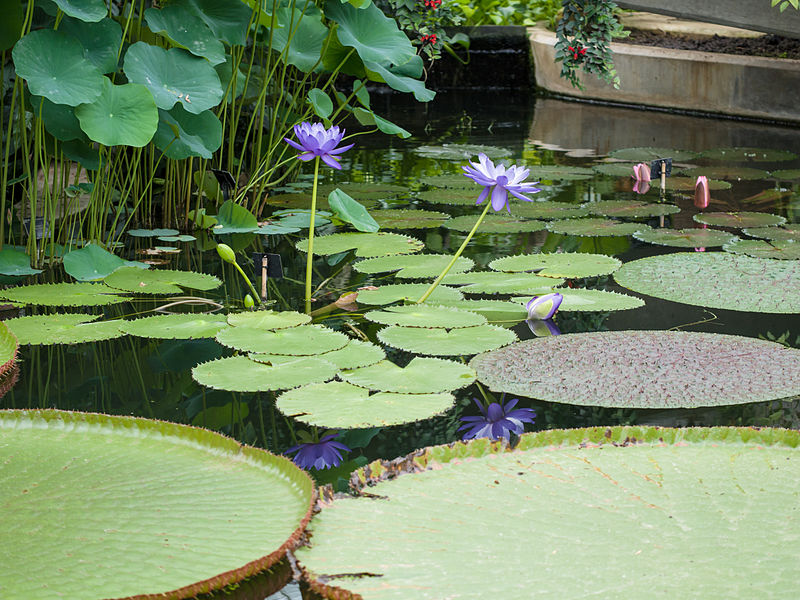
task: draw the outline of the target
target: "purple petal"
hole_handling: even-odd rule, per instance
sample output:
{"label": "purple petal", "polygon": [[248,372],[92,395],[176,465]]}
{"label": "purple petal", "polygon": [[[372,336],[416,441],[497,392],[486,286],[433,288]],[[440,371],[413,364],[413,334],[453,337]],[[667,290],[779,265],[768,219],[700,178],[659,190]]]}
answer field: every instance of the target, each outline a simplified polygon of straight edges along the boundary
{"label": "purple petal", "polygon": [[341,170],[341,166],[335,158],[328,154],[322,154],[321,157],[322,161],[329,166],[336,169]]}
{"label": "purple petal", "polygon": [[508,197],[507,193],[505,188],[497,184],[492,190],[491,201],[492,207],[494,211],[499,211],[506,205]]}
{"label": "purple petal", "polygon": [[488,197],[490,189],[492,188],[489,187],[485,187],[482,191],[478,198],[476,202],[476,206],[482,203]]}
{"label": "purple petal", "polygon": [[335,149],[328,152],[328,154],[340,154],[353,147],[356,144],[348,144],[350,145],[343,146]]}

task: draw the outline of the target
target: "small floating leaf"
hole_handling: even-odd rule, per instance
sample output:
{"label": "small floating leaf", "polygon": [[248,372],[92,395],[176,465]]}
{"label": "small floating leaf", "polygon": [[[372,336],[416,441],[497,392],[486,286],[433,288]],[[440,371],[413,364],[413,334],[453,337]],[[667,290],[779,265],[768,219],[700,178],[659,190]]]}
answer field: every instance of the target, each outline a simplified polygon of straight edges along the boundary
{"label": "small floating leaf", "polygon": [[489,267],[495,271],[512,272],[534,271],[540,277],[571,278],[593,277],[610,274],[621,266],[621,261],[609,256],[585,253],[551,253],[549,254],[537,254],[510,256],[496,259],[489,263]]}
{"label": "small floating leaf", "polygon": [[[483,220],[478,230],[478,233],[514,233],[539,231],[545,229],[546,222],[530,219],[521,219],[511,215],[498,212],[495,214],[487,214]],[[443,227],[463,232],[467,232],[471,231],[478,219],[480,215],[465,215],[453,218],[444,223]]]}
{"label": "small floating leaf", "polygon": [[489,159],[496,159],[511,156],[512,152],[506,149],[493,146],[489,146],[470,144],[459,144],[453,143],[438,146],[430,145],[419,146],[413,149],[413,152],[426,158],[442,159],[447,160],[463,160],[476,159],[479,153],[486,154]]}
{"label": "small floating leaf", "polygon": [[589,179],[595,175],[591,168],[560,165],[534,165],[529,167],[529,179],[537,181],[544,180],[575,181]]}
{"label": "small floating leaf", "polygon": [[504,294],[536,292],[548,290],[564,283],[564,279],[545,277],[529,273],[516,273],[512,274],[490,271],[488,272],[475,272],[460,274],[448,274],[443,280],[444,284],[463,286],[458,288],[461,292],[467,293]]}
{"label": "small floating leaf", "polygon": [[473,186],[469,188],[436,189],[419,192],[415,194],[416,197],[427,202],[434,204],[461,205],[475,205],[481,189],[477,187],[473,183]]}
{"label": "small floating leaf", "polygon": [[537,201],[535,202],[520,202],[513,204],[512,212],[515,216],[536,219],[568,219],[585,216],[589,214],[588,210],[580,205],[566,202],[546,201]]}
{"label": "small floating leaf", "polygon": [[306,325],[299,327],[292,327],[275,331],[258,329],[245,326],[228,327],[217,334],[216,339],[219,343],[241,351],[262,354],[301,355],[317,355],[343,348],[348,342],[348,337],[341,333],[320,325]]}
{"label": "small floating leaf", "polygon": [[41,345],[74,344],[112,339],[123,335],[119,328],[120,321],[107,321],[93,322],[98,315],[68,314],[53,314],[49,315],[26,316],[7,320],[6,323],[21,345]]}
{"label": "small floating leaf", "polygon": [[[374,290],[362,290],[358,292],[358,303],[370,305],[384,305],[404,300],[416,302],[428,289],[431,285],[426,284],[403,284],[383,285]],[[443,285],[438,285],[429,297],[428,302],[435,303],[441,301],[458,301],[463,299],[463,294],[456,289]]]}
{"label": "small floating leaf", "polygon": [[731,147],[729,148],[719,148],[707,150],[700,153],[700,157],[714,160],[725,161],[748,162],[776,162],[792,160],[798,157],[790,151],[767,149],[744,147]]}
{"label": "small floating leaf", "polygon": [[634,223],[626,223],[611,219],[595,218],[581,218],[579,219],[569,219],[556,221],[552,221],[547,224],[547,229],[552,232],[566,235],[585,236],[591,237],[596,236],[621,236],[630,235],[638,231],[644,230],[650,227],[646,225]]}
{"label": "small floating leaf", "polygon": [[[354,249],[357,257],[370,257],[400,254],[408,254],[418,252],[424,247],[424,243],[412,237],[398,234],[381,232],[373,233],[336,233],[315,238],[314,245],[314,255],[329,255],[336,254]],[[298,250],[307,252],[308,246],[308,240],[304,239],[295,244]]]}
{"label": "small floating leaf", "polygon": [[681,211],[677,205],[634,201],[616,200],[603,200],[605,201],[590,202],[583,205],[591,214],[610,217],[627,218],[637,218],[672,215]]}
{"label": "small floating leaf", "polygon": [[[355,263],[354,268],[359,272],[371,274],[397,270],[396,277],[409,279],[435,277],[443,270],[452,259],[451,255],[419,254],[397,256],[379,257],[368,259]],[[463,257],[459,257],[451,270],[452,273],[459,273],[468,271],[475,265],[473,260]]]}
{"label": "small floating leaf", "polygon": [[800,242],[800,225],[785,225],[781,227],[771,227],[749,228],[743,229],[743,233],[752,237],[763,238],[773,240],[792,240]]}
{"label": "small floating leaf", "polygon": [[633,168],[638,163],[632,162],[604,162],[593,165],[592,169],[596,172],[605,175],[617,177],[631,177],[634,173]]}
{"label": "small floating leaf", "polygon": [[167,270],[149,270],[145,271],[134,267],[121,267],[105,278],[105,283],[112,288],[140,294],[150,294],[163,295],[183,293],[183,288],[206,291],[219,287],[222,283],[217,277],[211,275],[189,271]]}
{"label": "small floating leaf", "polygon": [[770,177],[780,180],[788,180],[792,181],[796,180],[800,180],[800,169],[785,169],[781,170],[771,171]]}
{"label": "small floating leaf", "polygon": [[293,311],[282,311],[260,310],[258,311],[245,312],[228,315],[227,320],[229,325],[237,327],[242,326],[253,329],[264,330],[271,330],[288,328],[303,325],[310,322],[311,318],[309,315]]}
{"label": "small floating leaf", "polygon": [[468,386],[475,381],[475,372],[464,364],[444,359],[415,357],[404,368],[386,360],[367,367],[343,371],[339,374],[341,379],[357,386],[372,390],[409,394],[420,394],[450,391]]}
{"label": "small floating leaf", "polygon": [[694,228],[680,229],[658,228],[635,232],[632,236],[641,241],[657,245],[689,248],[700,247],[717,247],[736,239],[735,235],[719,230]]}
{"label": "small floating leaf", "polygon": [[724,251],[736,254],[744,254],[755,258],[770,259],[796,260],[800,259],[800,242],[792,240],[773,240],[769,241],[761,240],[746,240],[736,239],[722,246]]}
{"label": "small floating leaf", "polygon": [[328,184],[320,186],[317,193],[327,197],[334,189],[338,188],[350,196],[360,201],[371,200],[378,200],[397,197],[408,192],[408,188],[397,184],[362,182],[356,182],[354,183],[344,183]]}
{"label": "small floating leaf", "polygon": [[741,211],[743,212],[720,212],[702,213],[694,215],[693,219],[697,222],[709,225],[734,228],[757,227],[783,225],[787,220],[782,216],[766,213]]}
{"label": "small floating leaf", "polygon": [[[79,283],[39,284],[11,288],[0,291],[0,298],[24,304],[47,306],[96,306],[127,302],[130,298],[116,295],[119,291],[101,283],[80,282]],[[144,272],[138,269],[133,269],[139,272]]]}
{"label": "small floating leaf", "polygon": [[675,161],[685,161],[693,159],[698,155],[694,152],[666,148],[650,147],[634,147],[614,150],[609,152],[609,156],[619,160],[648,163],[651,161],[662,158],[671,158]]}
{"label": "small floating leaf", "polygon": [[160,339],[189,339],[212,338],[223,328],[228,325],[225,315],[189,314],[167,314],[146,317],[128,321],[116,321],[121,332],[140,337]]}
{"label": "small floating leaf", "polygon": [[379,225],[381,229],[411,229],[434,228],[440,227],[444,222],[450,218],[448,214],[436,211],[430,211],[419,209],[385,209],[372,212],[372,216]]}
{"label": "small floating leaf", "polygon": [[170,242],[191,242],[197,239],[195,236],[186,234],[185,235],[171,236],[160,236],[157,238],[159,241]]}
{"label": "small floating leaf", "polygon": [[367,320],[386,325],[399,325],[409,327],[446,328],[470,327],[486,323],[486,318],[476,313],[443,306],[433,306],[426,304],[412,304],[406,305],[389,307],[382,310],[369,311],[364,315]]}
{"label": "small floating leaf", "polygon": [[160,229],[136,229],[128,230],[127,234],[134,237],[153,237],[172,236],[176,236],[180,234],[179,230],[167,228],[162,228]]}
{"label": "small floating leaf", "polygon": [[470,355],[501,347],[515,341],[518,337],[511,331],[494,325],[480,325],[480,326],[461,328],[448,330],[444,329],[426,329],[415,327],[390,326],[378,331],[378,337],[380,341],[388,345],[418,354],[440,356],[451,356]]}
{"label": "small floating leaf", "polygon": [[257,362],[245,356],[233,356],[200,364],[192,369],[192,377],[202,385],[215,389],[239,392],[250,392],[269,391],[294,388],[311,383],[320,383],[333,378],[339,370],[336,366],[318,357],[276,356],[270,357],[269,362]]}

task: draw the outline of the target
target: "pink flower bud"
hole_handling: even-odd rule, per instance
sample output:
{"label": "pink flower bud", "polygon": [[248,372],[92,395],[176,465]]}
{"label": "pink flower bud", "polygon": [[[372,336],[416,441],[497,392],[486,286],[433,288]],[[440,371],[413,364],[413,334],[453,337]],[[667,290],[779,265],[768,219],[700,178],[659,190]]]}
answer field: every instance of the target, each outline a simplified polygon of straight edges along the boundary
{"label": "pink flower bud", "polygon": [[708,207],[710,200],[710,193],[708,185],[708,181],[706,176],[698,176],[695,186],[695,192],[694,203],[695,207],[702,209]]}

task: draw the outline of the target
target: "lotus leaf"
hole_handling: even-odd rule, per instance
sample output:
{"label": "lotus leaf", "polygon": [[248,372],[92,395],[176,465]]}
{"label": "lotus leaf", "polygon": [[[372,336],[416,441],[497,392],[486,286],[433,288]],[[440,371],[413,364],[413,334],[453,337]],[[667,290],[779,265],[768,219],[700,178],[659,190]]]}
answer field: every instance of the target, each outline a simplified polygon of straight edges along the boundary
{"label": "lotus leaf", "polygon": [[142,147],[149,143],[157,130],[159,117],[156,105],[151,94],[145,86],[134,83],[114,85],[109,78],[103,77],[101,94],[93,102],[79,105],[75,110],[75,114],[79,121],[83,130],[90,139],[107,146],[123,145]]}
{"label": "lotus leaf", "polygon": [[785,218],[781,216],[767,213],[741,211],[743,212],[720,212],[702,213],[694,215],[693,219],[697,222],[708,225],[735,228],[758,227],[782,225],[786,222]]}
{"label": "lotus leaf", "polygon": [[639,218],[671,215],[680,212],[680,207],[670,204],[661,204],[636,201],[614,200],[601,200],[603,201],[591,202],[582,205],[590,214],[610,217],[625,218]]}
{"label": "lotus leaf", "polygon": [[215,114],[209,110],[196,114],[185,111],[179,104],[168,111],[159,110],[159,123],[154,139],[156,146],[169,158],[180,160],[191,157],[211,158],[214,152],[220,148],[222,137],[222,124]]}
{"label": "lotus leaf", "polygon": [[[794,544],[798,531],[794,482],[800,475],[798,432],[778,429],[601,427],[590,429],[554,430],[522,435],[518,445],[492,444],[483,439],[423,449],[400,461],[376,461],[356,472],[354,479],[364,490],[355,497],[343,495],[326,504],[308,529],[313,543],[297,550],[296,556],[310,588],[325,598],[363,598],[367,600],[404,600],[408,598],[474,598],[490,596],[501,585],[506,598],[556,598],[588,598],[611,590],[623,597],[739,597],[745,588],[757,596],[791,598],[795,593]],[[755,560],[744,548],[769,548],[768,560]]]}
{"label": "lotus leaf", "polygon": [[746,167],[741,167],[726,165],[719,165],[717,166],[709,166],[686,168],[681,170],[681,174],[691,177],[695,177],[703,175],[710,179],[739,181],[744,180],[752,180],[765,179],[769,177],[769,173],[765,170]]}
{"label": "lotus leaf", "polygon": [[722,161],[751,162],[775,162],[792,160],[798,157],[790,151],[767,149],[744,147],[733,147],[729,148],[719,148],[707,150],[700,153],[700,157]]}
{"label": "lotus leaf", "polygon": [[416,327],[389,326],[379,331],[378,336],[379,340],[388,345],[418,354],[438,356],[460,356],[471,355],[502,347],[515,341],[517,337],[512,331],[493,325],[479,325],[479,326],[460,328],[448,330],[439,328],[433,329],[427,329]]}
{"label": "lotus leaf", "polygon": [[360,201],[393,198],[403,194],[408,191],[406,187],[400,185],[381,183],[357,182],[359,183],[329,184],[323,185],[319,187],[318,193],[327,197],[333,190],[338,188],[352,197]]}
{"label": "lotus leaf", "polygon": [[343,382],[331,382],[311,385],[285,392],[277,399],[276,406],[284,414],[304,423],[321,427],[339,429],[350,429],[391,426],[426,419],[445,413],[453,407],[454,397],[450,393],[427,394],[408,394],[381,392],[370,395],[369,390]]}
{"label": "lotus leaf", "polygon": [[494,324],[509,327],[519,323],[527,318],[527,311],[517,303],[512,301],[480,299],[478,300],[444,301],[436,301],[435,304],[439,305],[452,307],[473,312],[483,316],[487,319],[488,324]]}
{"label": "lotus leaf", "polygon": [[435,228],[440,227],[449,217],[449,215],[441,212],[418,209],[409,210],[405,209],[384,209],[386,210],[374,211],[372,215],[379,225],[381,229],[412,229]]}
{"label": "lotus leaf", "polygon": [[120,267],[129,267],[139,269],[148,269],[149,265],[139,262],[125,260],[95,244],[88,244],[82,248],[67,252],[63,258],[65,272],[78,281],[94,281],[103,279]]}
{"label": "lotus leaf", "polygon": [[68,17],[64,17],[59,24],[58,31],[69,34],[78,39],[84,50],[84,56],[103,73],[110,73],[116,71],[118,64],[117,52],[122,43],[122,30],[120,24],[110,18],[104,18],[96,22],[88,22]]}
{"label": "lotus leaf", "polygon": [[293,311],[281,311],[261,310],[259,311],[238,313],[229,315],[227,319],[229,325],[234,326],[244,326],[252,329],[265,330],[273,330],[294,327],[306,324],[311,321],[311,317],[305,314]]}
{"label": "lotus leaf", "polygon": [[579,236],[621,236],[630,235],[638,231],[649,229],[649,226],[637,223],[625,223],[613,219],[593,218],[581,218],[552,221],[547,224],[547,229],[554,233]]}
{"label": "lotus leaf", "polygon": [[481,153],[486,154],[489,159],[497,159],[507,157],[512,155],[511,151],[504,148],[489,146],[469,144],[460,144],[452,143],[439,146],[426,145],[420,146],[413,149],[415,153],[426,158],[442,159],[447,160],[464,160],[475,159]]}
{"label": "lotus leaf", "polygon": [[299,356],[317,355],[343,348],[348,343],[349,338],[341,333],[320,325],[307,325],[282,329],[274,331],[240,325],[235,327],[229,327],[220,331],[216,337],[217,342],[241,351],[262,354],[273,354]]}
{"label": "lotus leaf", "polygon": [[450,391],[468,386],[475,381],[475,372],[464,364],[443,359],[415,357],[405,368],[386,360],[365,367],[343,371],[339,374],[340,378],[351,384],[372,390],[409,394],[423,394]]}
{"label": "lotus leaf", "polygon": [[671,158],[675,161],[685,161],[690,160],[696,157],[697,153],[689,151],[655,147],[634,147],[614,150],[609,152],[609,156],[618,160],[649,163],[651,161],[662,158]]}
{"label": "lotus leaf", "polygon": [[736,254],[742,254],[756,258],[769,259],[773,259],[796,260],[800,259],[800,242],[793,240],[746,240],[736,239],[722,246],[724,251]]}
{"label": "lotus leaf", "polygon": [[743,233],[752,237],[763,238],[773,240],[789,240],[800,241],[800,225],[785,225],[782,227],[771,227],[749,228],[743,229]]}
{"label": "lotus leaf", "polygon": [[800,313],[800,295],[797,290],[800,279],[800,263],[793,261],[780,261],[760,259],[725,253],[677,253],[644,258],[624,264],[613,276],[619,284],[636,292],[687,304],[732,310],[771,313]]}
{"label": "lotus leaf", "polygon": [[635,232],[632,236],[641,241],[657,245],[692,248],[697,247],[712,247],[721,246],[735,239],[735,235],[722,231],[711,229],[688,228],[679,230],[666,228],[659,228]]}
{"label": "lotus leaf", "polygon": [[458,285],[461,292],[468,293],[503,294],[537,292],[549,291],[553,288],[564,283],[564,279],[545,277],[529,273],[516,273],[510,274],[491,271],[489,272],[475,272],[460,274],[449,274],[441,281],[448,285]]}
{"label": "lotus leaf", "polygon": [[[354,267],[357,271],[371,274],[390,271],[397,271],[396,277],[409,279],[434,277],[441,273],[452,259],[451,255],[419,254],[415,255],[391,256],[371,258],[355,263]],[[473,260],[463,257],[459,257],[451,270],[452,273],[460,273],[468,271],[475,265]]]}
{"label": "lotus leaf", "polygon": [[380,228],[379,224],[372,217],[367,209],[357,201],[338,188],[329,193],[328,200],[329,205],[336,215],[339,220],[350,224],[357,230],[363,232],[377,232]]}
{"label": "lotus leaf", "polygon": [[11,411],[0,413],[0,460],[3,466],[0,500],[5,508],[0,583],[5,596],[35,600],[52,598],[53,590],[72,599],[138,597],[188,598],[230,585],[271,566],[284,557],[286,550],[295,547],[311,515],[314,485],[308,476],[286,459],[208,431],[165,422],[126,417],[55,411]]}
{"label": "lotus leaf", "polygon": [[[571,288],[561,288],[557,291],[564,297],[558,310],[563,312],[576,311],[606,311],[625,310],[637,308],[644,306],[645,302],[639,298],[632,296],[604,290]],[[512,299],[525,305],[531,298],[526,296]]]}
{"label": "lotus leaf", "polygon": [[[339,369],[351,369],[359,367],[371,365],[385,358],[385,353],[382,348],[369,342],[351,339],[343,348],[317,355],[317,357],[335,365]],[[250,354],[250,359],[260,362],[265,361],[269,362],[273,357],[281,355],[254,354]]]}
{"label": "lotus leaf", "polygon": [[434,204],[461,205],[475,205],[477,199],[480,193],[480,189],[474,186],[470,188],[456,188],[436,189],[419,192],[415,194],[416,197],[427,202]]}
{"label": "lotus leaf", "polygon": [[[430,288],[429,284],[418,284],[403,284],[383,285],[374,290],[370,289],[360,290],[357,299],[359,303],[370,305],[382,305],[389,304],[399,301],[416,301]],[[442,301],[458,301],[463,299],[463,294],[456,289],[445,285],[439,285],[427,299],[433,304]]]}
{"label": "lotus leaf", "polygon": [[312,383],[320,383],[335,377],[338,370],[336,366],[316,356],[271,356],[269,360],[255,361],[243,355],[219,359],[197,365],[192,370],[192,377],[200,384],[210,388],[238,392],[255,392],[288,389]]}
{"label": "lotus leaf", "polygon": [[25,252],[6,246],[0,252],[0,274],[8,276],[24,276],[37,274],[42,272],[41,270],[32,268],[30,258]]}
{"label": "lotus leaf", "polygon": [[531,203],[523,202],[515,203],[513,209],[513,214],[519,217],[538,219],[569,219],[588,215],[589,211],[585,208],[579,205],[567,202],[545,201],[536,201]]}
{"label": "lotus leaf", "polygon": [[160,33],[177,45],[186,49],[194,55],[208,59],[210,65],[216,65],[225,62],[225,49],[223,45],[214,35],[210,29],[200,17],[194,14],[185,7],[177,4],[166,4],[161,9],[151,8],[144,11],[145,19],[150,30],[156,33]]}
{"label": "lotus leaf", "polygon": [[124,333],[140,337],[162,339],[188,339],[213,338],[220,330],[228,325],[225,315],[197,314],[165,314],[151,316],[128,321],[118,321],[119,329]]}
{"label": "lotus leaf", "polygon": [[[0,290],[0,298],[22,304],[49,306],[98,306],[126,302],[129,298],[117,295],[118,290],[113,289],[102,283],[79,282],[81,283],[38,284],[16,287]],[[143,272],[142,270],[131,268],[139,273]]]}
{"label": "lotus leaf", "polygon": [[63,104],[55,104],[46,98],[42,97],[31,97],[31,104],[34,109],[41,117],[47,132],[57,139],[63,141],[67,141],[78,140],[82,142],[87,140],[86,136],[81,128],[73,107]]}
{"label": "lotus leaf", "polygon": [[535,180],[548,180],[575,181],[589,179],[595,175],[591,168],[580,167],[560,165],[534,165],[529,167],[530,175],[530,179]]}
{"label": "lotus leaf", "polygon": [[228,200],[220,206],[217,216],[217,223],[212,230],[216,234],[247,233],[256,231],[259,227],[256,217],[247,209],[231,200]]}
{"label": "lotus leaf", "polygon": [[181,232],[175,229],[165,228],[159,229],[134,229],[127,232],[129,236],[138,237],[150,237],[173,236],[177,235]]}
{"label": "lotus leaf", "polygon": [[[684,177],[675,176],[667,178],[664,186],[669,190],[690,191],[694,191],[696,184],[696,177]],[[714,191],[730,189],[732,187],[730,182],[714,179],[708,179],[708,186],[710,190]]]}
{"label": "lotus leaf", "polygon": [[440,188],[469,188],[474,190],[475,184],[472,180],[467,178],[462,174],[457,174],[446,174],[422,177],[418,180],[424,185]]}
{"label": "lotus leaf", "polygon": [[772,177],[779,180],[796,180],[800,179],[800,169],[786,169],[780,170],[772,171],[770,175]]}
{"label": "lotus leaf", "polygon": [[220,2],[216,0],[173,0],[169,4],[187,8],[203,20],[217,38],[231,45],[245,45],[248,32],[248,26],[254,11],[244,2]]}
{"label": "lotus leaf", "polygon": [[433,306],[426,304],[413,304],[409,305],[394,306],[379,310],[369,311],[364,315],[368,320],[386,325],[398,325],[410,327],[441,328],[449,328],[471,327],[486,324],[486,318],[476,313],[443,306]]}
{"label": "lotus leaf", "polygon": [[206,291],[219,287],[222,283],[217,277],[207,274],[188,271],[168,270],[151,270],[145,271],[132,267],[121,267],[105,278],[105,283],[113,288],[134,293],[164,295],[183,293],[183,288]]}
{"label": "lotus leaf", "polygon": [[[370,257],[414,253],[419,251],[424,247],[424,243],[412,237],[398,234],[381,232],[371,233],[353,232],[349,233],[336,233],[316,238],[314,244],[314,255],[327,255],[336,254],[354,249],[357,257]],[[304,239],[295,244],[298,250],[306,252],[308,247],[308,240]]]}
{"label": "lotus leaf", "polygon": [[326,7],[326,17],[338,23],[337,36],[342,45],[354,48],[362,61],[369,61],[402,65],[415,56],[414,49],[403,32],[398,29],[393,19],[385,16],[376,6],[371,4],[360,10],[351,5],[339,3]]}
{"label": "lotus leaf", "polygon": [[109,13],[104,0],[52,0],[66,15],[87,22],[96,22],[100,21]]}
{"label": "lotus leaf", "polygon": [[41,345],[74,344],[112,339],[124,335],[119,327],[120,321],[106,321],[94,322],[96,315],[74,314],[52,314],[20,317],[4,321],[22,345]]}
{"label": "lotus leaf", "polygon": [[[546,222],[530,219],[520,219],[509,214],[498,213],[494,214],[487,214],[481,223],[477,233],[512,233],[531,232],[543,230],[546,226]],[[465,215],[452,218],[444,223],[443,227],[463,232],[468,232],[472,230],[480,215]]]}
{"label": "lotus leaf", "polygon": [[[329,30],[322,23],[320,17],[320,11],[312,4],[302,6],[303,10],[299,10],[296,5],[286,6],[281,6],[275,11],[278,21],[283,27],[272,27],[272,46],[276,51],[281,52],[281,59],[287,64],[293,65],[305,73],[311,72],[317,65],[320,59]],[[333,109],[329,98],[330,110],[324,117],[329,117]]]}
{"label": "lotus leaf", "polygon": [[618,259],[604,255],[584,253],[552,253],[548,254],[537,254],[510,256],[496,259],[489,263],[489,267],[495,271],[514,272],[532,271],[541,277],[572,278],[592,277],[610,274],[620,267],[622,263]]}

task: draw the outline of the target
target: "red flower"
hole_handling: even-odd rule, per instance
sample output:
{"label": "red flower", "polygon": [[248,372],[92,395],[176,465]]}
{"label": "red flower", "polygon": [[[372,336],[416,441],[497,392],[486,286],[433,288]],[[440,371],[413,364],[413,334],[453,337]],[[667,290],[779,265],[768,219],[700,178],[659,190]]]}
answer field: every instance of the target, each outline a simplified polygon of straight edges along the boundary
{"label": "red flower", "polygon": [[425,3],[425,6],[434,10],[436,10],[441,4],[442,0],[425,0],[424,5]]}
{"label": "red flower", "polygon": [[420,37],[422,45],[428,44],[435,45],[437,41],[437,35],[435,34],[432,34],[428,35],[424,35]]}
{"label": "red flower", "polygon": [[580,45],[576,44],[576,47],[568,46],[569,52],[573,54],[573,59],[577,60],[586,54],[586,48],[581,47]]}

